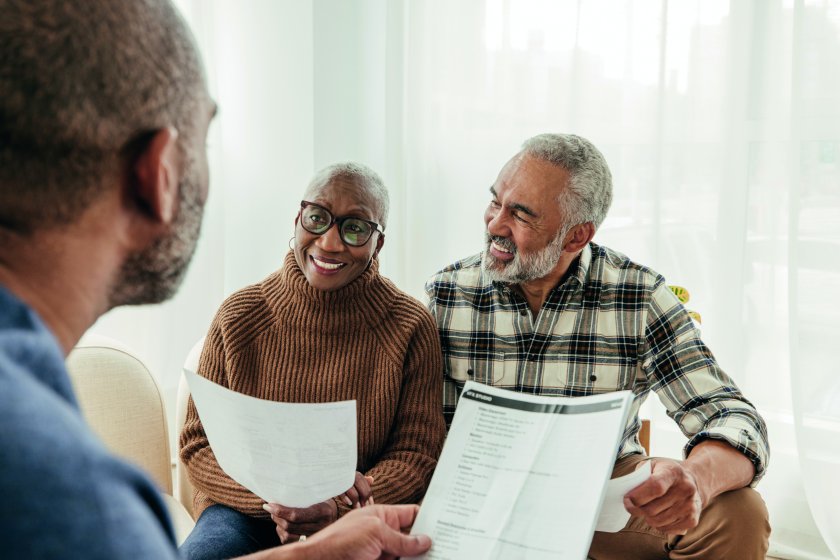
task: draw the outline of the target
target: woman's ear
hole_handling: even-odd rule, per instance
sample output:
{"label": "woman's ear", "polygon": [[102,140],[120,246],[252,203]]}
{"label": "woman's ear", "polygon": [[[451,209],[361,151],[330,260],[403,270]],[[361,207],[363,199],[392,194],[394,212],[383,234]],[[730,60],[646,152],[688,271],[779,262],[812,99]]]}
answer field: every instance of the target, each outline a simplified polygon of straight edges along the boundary
{"label": "woman's ear", "polygon": [[138,204],[153,220],[167,224],[174,220],[179,198],[179,187],[181,175],[182,157],[178,148],[178,131],[173,127],[167,127],[155,131],[133,163],[132,197]]}
{"label": "woman's ear", "polygon": [[384,233],[380,233],[377,240],[376,244],[376,248],[374,252],[374,257],[377,256],[385,242],[385,238]]}

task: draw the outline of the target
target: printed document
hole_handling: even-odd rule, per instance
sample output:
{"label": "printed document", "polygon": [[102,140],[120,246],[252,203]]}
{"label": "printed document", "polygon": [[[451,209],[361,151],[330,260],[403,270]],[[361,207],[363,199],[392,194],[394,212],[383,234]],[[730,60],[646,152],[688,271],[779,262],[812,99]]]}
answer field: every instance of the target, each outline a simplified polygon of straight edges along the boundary
{"label": "printed document", "polygon": [[609,481],[606,488],[602,506],[598,519],[595,530],[603,532],[617,532],[624,528],[631,516],[624,506],[623,499],[626,494],[650,478],[651,472],[651,465],[650,461],[645,461],[633,472],[626,475]]}
{"label": "printed document", "polygon": [[356,402],[352,401],[313,404],[285,403],[263,400],[232,391],[190,371],[184,370],[194,402],[211,447],[220,466],[230,477],[264,500],[290,507],[306,507],[341,494],[354,485],[357,460]]}
{"label": "printed document", "polygon": [[621,436],[624,430],[632,394],[628,391],[578,398],[547,397],[522,394],[467,381],[464,387],[444,448],[412,532],[431,535],[433,546],[422,558],[433,560],[487,559],[510,560],[572,559],[581,560],[586,558],[604,495],[605,487],[613,468]]}

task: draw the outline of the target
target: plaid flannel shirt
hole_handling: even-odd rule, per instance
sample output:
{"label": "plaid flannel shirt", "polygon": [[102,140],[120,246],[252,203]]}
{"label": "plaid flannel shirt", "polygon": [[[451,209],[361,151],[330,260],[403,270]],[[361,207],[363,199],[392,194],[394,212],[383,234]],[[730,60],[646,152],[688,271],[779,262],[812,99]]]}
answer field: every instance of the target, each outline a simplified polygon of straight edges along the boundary
{"label": "plaid flannel shirt", "polygon": [[637,412],[651,389],[655,392],[688,439],[685,454],[705,438],[726,441],[754,462],[756,474],[753,484],[765,473],[769,452],[765,422],[720,366],[702,340],[689,315],[660,275],[607,248],[591,243],[582,251],[563,283],[553,289],[534,319],[524,297],[518,291],[503,283],[491,283],[481,271],[481,254],[454,263],[434,276],[426,285],[430,310],[437,322],[444,356],[444,415],[450,425],[463,384],[468,380],[526,393],[575,397],[622,390],[631,390],[635,396],[616,459],[644,451],[638,439],[641,422]]}

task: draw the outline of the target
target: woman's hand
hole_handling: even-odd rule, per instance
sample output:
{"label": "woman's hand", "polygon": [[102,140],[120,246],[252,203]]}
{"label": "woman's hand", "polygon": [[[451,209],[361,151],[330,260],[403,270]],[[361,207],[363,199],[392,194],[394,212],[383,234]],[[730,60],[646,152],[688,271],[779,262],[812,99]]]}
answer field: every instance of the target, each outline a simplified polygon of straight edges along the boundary
{"label": "woman's hand", "polygon": [[344,493],[332,499],[304,508],[292,508],[274,503],[263,504],[263,509],[267,511],[276,525],[276,530],[282,544],[296,542],[303,536],[309,536],[337,520],[338,516],[338,508],[335,500],[339,500],[351,507],[356,508],[374,504],[371,488],[374,478],[356,472],[354,485]]}
{"label": "woman's hand", "polygon": [[374,504],[371,486],[374,480],[373,477],[366,476],[359,472],[356,472],[354,485],[344,493],[335,498],[341,501],[350,507],[354,508],[358,508]]}
{"label": "woman's hand", "polygon": [[315,504],[306,508],[291,508],[273,503],[264,504],[262,508],[271,514],[271,519],[276,523],[276,531],[282,543],[296,542],[303,536],[309,536],[337,520],[338,516],[336,503],[332,498],[323,502]]}

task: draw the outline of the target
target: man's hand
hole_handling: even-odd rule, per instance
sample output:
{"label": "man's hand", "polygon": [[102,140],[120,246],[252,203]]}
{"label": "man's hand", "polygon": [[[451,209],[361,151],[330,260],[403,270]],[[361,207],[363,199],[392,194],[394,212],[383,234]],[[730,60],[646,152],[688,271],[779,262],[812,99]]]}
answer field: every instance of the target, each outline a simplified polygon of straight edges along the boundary
{"label": "man's hand", "polygon": [[410,529],[420,508],[415,505],[378,506],[364,507],[350,512],[341,519],[294,548],[307,549],[301,558],[317,558],[321,560],[388,560],[403,556],[413,556],[421,554],[431,547],[431,539],[426,535],[408,536],[399,531]]}
{"label": "man's hand", "polygon": [[377,505],[352,511],[339,520],[306,540],[257,552],[241,559],[254,560],[391,560],[403,556],[415,556],[426,552],[431,546],[430,537],[423,535],[410,536],[402,533],[412,526],[420,506],[412,505]]}
{"label": "man's hand", "polygon": [[669,535],[681,535],[698,525],[701,512],[707,503],[702,495],[694,474],[680,462],[668,459],[652,459],[652,477],[625,495],[624,506],[631,515],[643,518],[648,525]]}
{"label": "man's hand", "polygon": [[755,469],[750,459],[727,443],[710,439],[698,443],[683,462],[667,459],[652,459],[652,475],[647,481],[624,496],[624,507],[633,515],[643,518],[650,526],[670,535],[684,534],[698,525],[701,512],[713,499],[724,492],[748,486],[755,475]]}
{"label": "man's hand", "polygon": [[306,508],[291,508],[273,503],[265,504],[262,508],[271,514],[271,519],[276,523],[276,531],[282,544],[299,541],[301,536],[309,536],[334,522],[338,517],[336,504],[332,498],[325,501]]}
{"label": "man's hand", "polygon": [[350,507],[358,508],[374,504],[371,487],[374,479],[370,476],[366,476],[359,472],[356,472],[354,485],[344,493],[336,498],[342,501]]}

